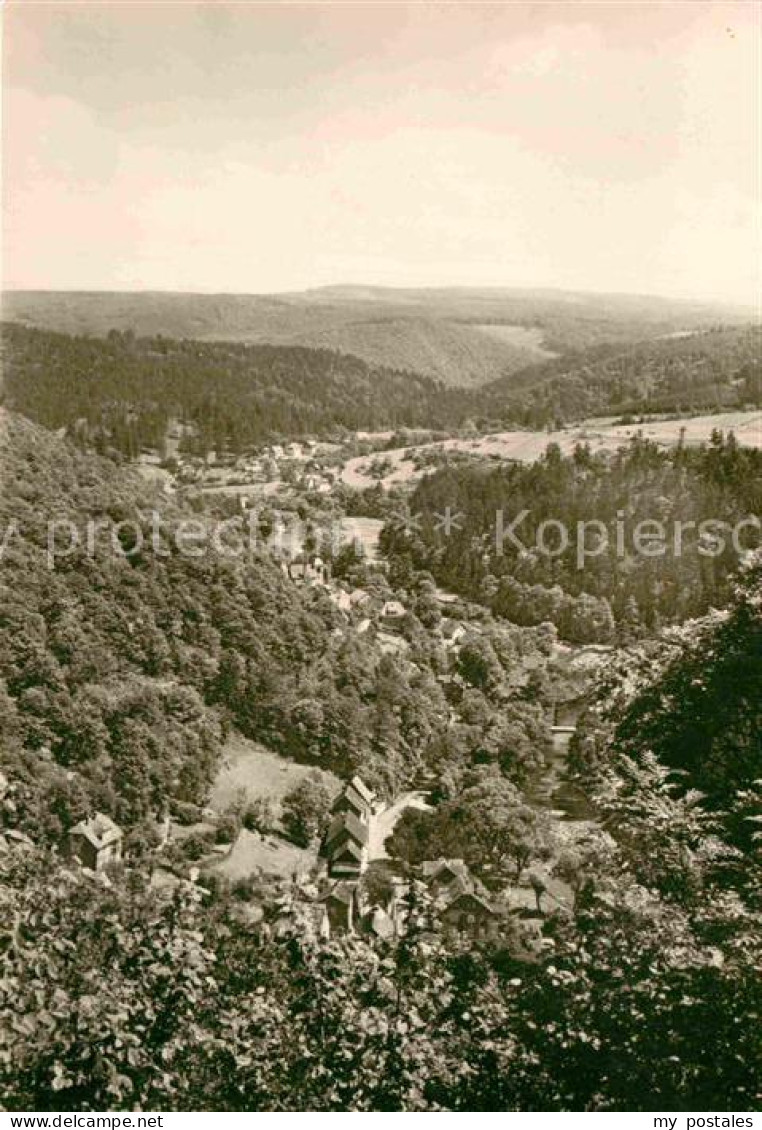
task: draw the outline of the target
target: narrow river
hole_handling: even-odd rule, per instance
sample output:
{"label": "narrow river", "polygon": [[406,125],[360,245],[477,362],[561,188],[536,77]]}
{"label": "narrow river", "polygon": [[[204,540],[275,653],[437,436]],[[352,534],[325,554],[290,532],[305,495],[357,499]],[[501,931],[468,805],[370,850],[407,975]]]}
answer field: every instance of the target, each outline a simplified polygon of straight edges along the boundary
{"label": "narrow river", "polygon": [[553,749],[546,758],[544,767],[525,791],[530,802],[534,807],[555,813],[563,820],[572,821],[592,821],[595,817],[593,807],[583,791],[565,778],[569,745],[573,734],[568,731],[553,733]]}

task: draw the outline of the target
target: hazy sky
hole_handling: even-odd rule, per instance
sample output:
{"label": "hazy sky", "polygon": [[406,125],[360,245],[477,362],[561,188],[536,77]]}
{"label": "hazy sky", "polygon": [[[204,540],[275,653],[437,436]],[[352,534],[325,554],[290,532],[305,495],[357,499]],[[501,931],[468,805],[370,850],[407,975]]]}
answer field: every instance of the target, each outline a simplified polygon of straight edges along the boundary
{"label": "hazy sky", "polygon": [[4,281],[7,287],[271,292],[345,281],[399,285],[526,285],[706,296],[754,302],[760,287],[760,41],[762,6],[754,0],[653,3],[347,4],[107,3],[6,0],[3,35]]}

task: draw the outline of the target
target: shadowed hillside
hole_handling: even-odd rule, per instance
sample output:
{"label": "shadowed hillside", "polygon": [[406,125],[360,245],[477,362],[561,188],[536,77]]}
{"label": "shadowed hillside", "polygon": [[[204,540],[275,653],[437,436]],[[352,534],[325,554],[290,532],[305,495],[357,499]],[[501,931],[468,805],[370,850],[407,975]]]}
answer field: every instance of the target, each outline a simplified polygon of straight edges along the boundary
{"label": "shadowed hillside", "polygon": [[164,292],[7,292],[2,300],[4,319],[67,333],[105,335],[111,330],[132,331],[137,335],[326,347],[355,355],[370,364],[417,372],[451,385],[479,385],[550,357],[608,342],[621,344],[705,325],[732,316],[710,307],[651,298],[567,294],[562,292],[464,289],[402,290],[367,287],[330,287],[302,293],[270,296],[185,294]]}

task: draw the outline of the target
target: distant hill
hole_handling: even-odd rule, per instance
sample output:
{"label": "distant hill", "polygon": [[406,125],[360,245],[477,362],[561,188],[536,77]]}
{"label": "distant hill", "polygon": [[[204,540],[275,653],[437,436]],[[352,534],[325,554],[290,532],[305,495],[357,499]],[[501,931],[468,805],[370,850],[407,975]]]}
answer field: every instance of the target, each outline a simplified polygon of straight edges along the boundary
{"label": "distant hill", "polygon": [[[346,431],[414,428],[457,429],[466,425],[493,432],[512,425],[545,430],[596,415],[633,416],[658,412],[685,415],[762,406],[762,330],[756,326],[725,327],[626,345],[606,343],[550,360],[537,361],[488,384],[458,389],[419,373],[383,367],[331,348],[147,337],[113,329],[104,337],[66,334],[7,322],[2,326],[3,400],[9,407],[50,428],[64,428],[80,442],[133,457],[144,447],[160,447],[170,421],[177,417],[195,424],[197,450],[239,450],[283,436],[332,435]],[[443,321],[440,341],[456,327]]]}
{"label": "distant hill", "polygon": [[479,390],[480,410],[487,416],[511,415],[520,406],[524,423],[541,426],[549,420],[564,422],[589,416],[711,412],[760,406],[762,402],[762,326],[751,323],[738,326],[721,326],[691,333],[674,333],[622,347],[608,344],[532,366],[523,371],[502,378]]}
{"label": "distant hill", "polygon": [[277,295],[212,295],[162,292],[70,292],[10,291],[3,295],[2,319],[67,333],[105,336],[110,330],[133,331],[136,335],[330,348],[357,356],[371,365],[420,373],[452,386],[478,386],[555,356],[605,343],[622,344],[744,317],[742,313],[722,311],[710,306],[647,297],[596,295],[548,291],[461,288],[439,289],[399,289],[355,286],[322,288],[301,293]]}
{"label": "distant hill", "polygon": [[199,451],[228,449],[238,451],[276,437],[404,427],[445,427],[459,422],[469,407],[467,390],[448,388],[429,377],[372,366],[350,355],[306,347],[171,339],[167,337],[140,338],[113,330],[105,337],[75,336],[12,324],[2,325],[3,397],[7,406],[52,429],[65,428],[80,439],[134,458],[144,446],[159,447],[170,420],[179,417],[196,425]]}

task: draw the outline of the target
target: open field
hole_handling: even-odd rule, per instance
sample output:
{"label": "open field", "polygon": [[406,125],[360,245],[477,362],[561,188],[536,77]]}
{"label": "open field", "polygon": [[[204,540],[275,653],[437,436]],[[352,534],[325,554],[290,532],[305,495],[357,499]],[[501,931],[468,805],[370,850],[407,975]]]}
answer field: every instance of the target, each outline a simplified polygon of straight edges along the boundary
{"label": "open field", "polygon": [[276,836],[263,836],[259,833],[241,829],[231,852],[222,860],[212,865],[210,869],[232,881],[247,878],[254,873],[260,871],[265,874],[286,877],[308,870],[315,864],[315,854]]}
{"label": "open field", "polygon": [[[209,807],[221,813],[245,792],[248,797],[270,797],[277,805],[290,790],[311,772],[316,772],[337,794],[341,786],[338,778],[328,772],[286,760],[267,748],[238,734],[234,734],[228,740],[210,798]],[[211,869],[233,881],[247,877],[257,872],[284,877],[311,869],[315,862],[315,852],[303,849],[276,835],[265,835],[242,828],[229,854],[222,859],[210,864]]]}
{"label": "open field", "polygon": [[226,744],[221,764],[210,796],[209,807],[221,812],[244,791],[251,797],[266,796],[278,802],[309,773],[316,772],[338,793],[341,784],[334,774],[312,767],[285,760],[271,750],[238,734],[233,734]]}
{"label": "open field", "polygon": [[[551,443],[558,444],[564,454],[570,454],[578,443],[587,443],[593,452],[615,451],[638,434],[663,446],[670,446],[678,442],[682,434],[685,444],[697,444],[709,441],[712,430],[732,431],[741,444],[762,449],[762,412],[736,412],[654,421],[629,425],[618,425],[608,420],[590,420],[569,428],[554,432],[507,431],[475,439],[451,439],[420,446],[416,451],[437,450],[468,453],[530,463],[537,460]],[[414,480],[425,472],[416,470],[412,461],[406,457],[411,447],[383,451],[383,455],[392,465],[392,469],[382,481],[385,486],[397,485]],[[348,461],[341,472],[344,484],[362,489],[378,481],[365,474],[368,457],[358,457]]]}
{"label": "open field", "polygon": [[256,498],[271,497],[277,494],[284,485],[281,480],[270,480],[272,481],[243,484],[223,484],[205,483],[199,487],[203,494],[248,498]]}

